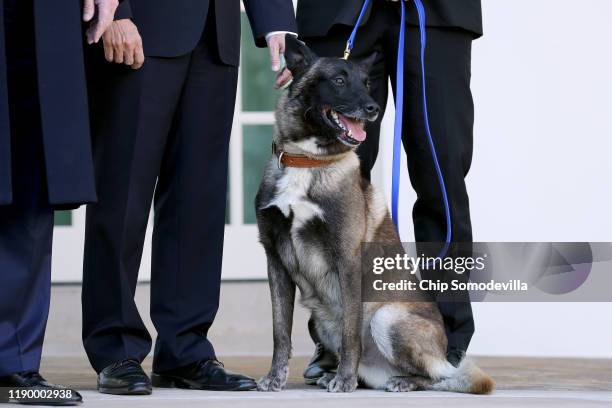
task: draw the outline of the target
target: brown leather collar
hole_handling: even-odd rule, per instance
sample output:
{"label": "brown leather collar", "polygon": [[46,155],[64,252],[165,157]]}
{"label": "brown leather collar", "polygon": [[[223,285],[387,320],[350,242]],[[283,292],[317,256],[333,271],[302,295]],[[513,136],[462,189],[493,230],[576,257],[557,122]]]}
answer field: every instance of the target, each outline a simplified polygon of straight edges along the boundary
{"label": "brown leather collar", "polygon": [[283,151],[278,148],[274,142],[272,145],[272,150],[273,154],[277,156],[278,160],[278,167],[281,168],[285,167],[304,168],[313,168],[325,166],[330,164],[338,160],[337,158],[323,159],[318,159],[314,158],[304,155],[290,154]]}

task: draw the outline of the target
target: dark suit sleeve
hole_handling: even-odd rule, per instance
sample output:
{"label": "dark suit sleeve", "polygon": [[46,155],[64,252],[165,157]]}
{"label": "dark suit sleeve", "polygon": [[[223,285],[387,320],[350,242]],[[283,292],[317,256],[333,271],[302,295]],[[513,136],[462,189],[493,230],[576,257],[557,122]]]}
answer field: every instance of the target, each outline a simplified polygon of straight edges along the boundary
{"label": "dark suit sleeve", "polygon": [[244,0],[245,7],[252,29],[255,42],[258,47],[266,47],[265,35],[270,32],[277,31],[285,31],[297,33],[297,27],[292,0]]}
{"label": "dark suit sleeve", "polygon": [[129,0],[125,0],[121,1],[117,8],[115,13],[114,20],[129,19],[133,18],[132,17],[132,12]]}

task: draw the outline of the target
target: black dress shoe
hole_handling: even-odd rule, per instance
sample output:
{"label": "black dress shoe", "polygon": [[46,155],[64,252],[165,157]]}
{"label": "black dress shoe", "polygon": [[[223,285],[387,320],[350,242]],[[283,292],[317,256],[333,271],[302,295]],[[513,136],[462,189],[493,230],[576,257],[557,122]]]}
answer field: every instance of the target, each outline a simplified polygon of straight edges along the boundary
{"label": "black dress shoe", "polygon": [[119,395],[150,395],[152,392],[152,386],[149,377],[146,375],[138,361],[133,359],[130,359],[112,364],[102,370],[98,376],[98,391],[101,393]]}
{"label": "black dress shoe", "polygon": [[335,354],[329,351],[320,343],[316,343],[315,353],[308,365],[304,371],[303,374],[306,384],[311,385],[316,385],[318,380],[327,373],[334,373],[338,366],[338,360]]}
{"label": "black dress shoe", "polygon": [[29,405],[70,406],[82,404],[82,397],[77,391],[49,383],[37,372],[24,372],[8,376],[0,377],[0,388],[2,388],[0,395],[0,402],[8,402]]}
{"label": "black dress shoe", "polygon": [[201,390],[222,391],[243,391],[255,389],[257,386],[254,379],[238,374],[233,373],[225,369],[222,363],[213,359],[193,363],[187,366],[167,371],[152,374],[152,380],[153,386],[163,388],[177,388]]}
{"label": "black dress shoe", "polygon": [[315,353],[303,373],[303,376],[307,385],[316,385],[319,379],[328,373],[333,374],[337,369],[339,363],[336,355],[325,348],[321,341],[317,331],[315,327],[315,323],[312,317],[308,320],[308,329],[311,338],[315,344]]}

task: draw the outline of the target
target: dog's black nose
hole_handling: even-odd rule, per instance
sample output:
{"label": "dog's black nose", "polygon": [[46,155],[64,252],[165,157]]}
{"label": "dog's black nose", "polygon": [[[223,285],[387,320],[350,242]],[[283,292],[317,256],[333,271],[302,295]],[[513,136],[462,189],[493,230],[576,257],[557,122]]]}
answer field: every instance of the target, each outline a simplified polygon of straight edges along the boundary
{"label": "dog's black nose", "polygon": [[364,108],[367,114],[374,115],[379,113],[380,111],[378,104],[374,103],[367,103]]}

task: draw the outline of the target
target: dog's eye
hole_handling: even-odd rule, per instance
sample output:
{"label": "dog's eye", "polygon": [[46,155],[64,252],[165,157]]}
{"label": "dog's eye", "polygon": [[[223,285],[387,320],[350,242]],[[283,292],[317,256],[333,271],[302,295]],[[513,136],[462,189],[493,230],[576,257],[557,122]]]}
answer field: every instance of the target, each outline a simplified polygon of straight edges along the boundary
{"label": "dog's eye", "polygon": [[339,86],[341,86],[345,85],[345,79],[341,77],[338,77],[334,79],[334,83]]}

